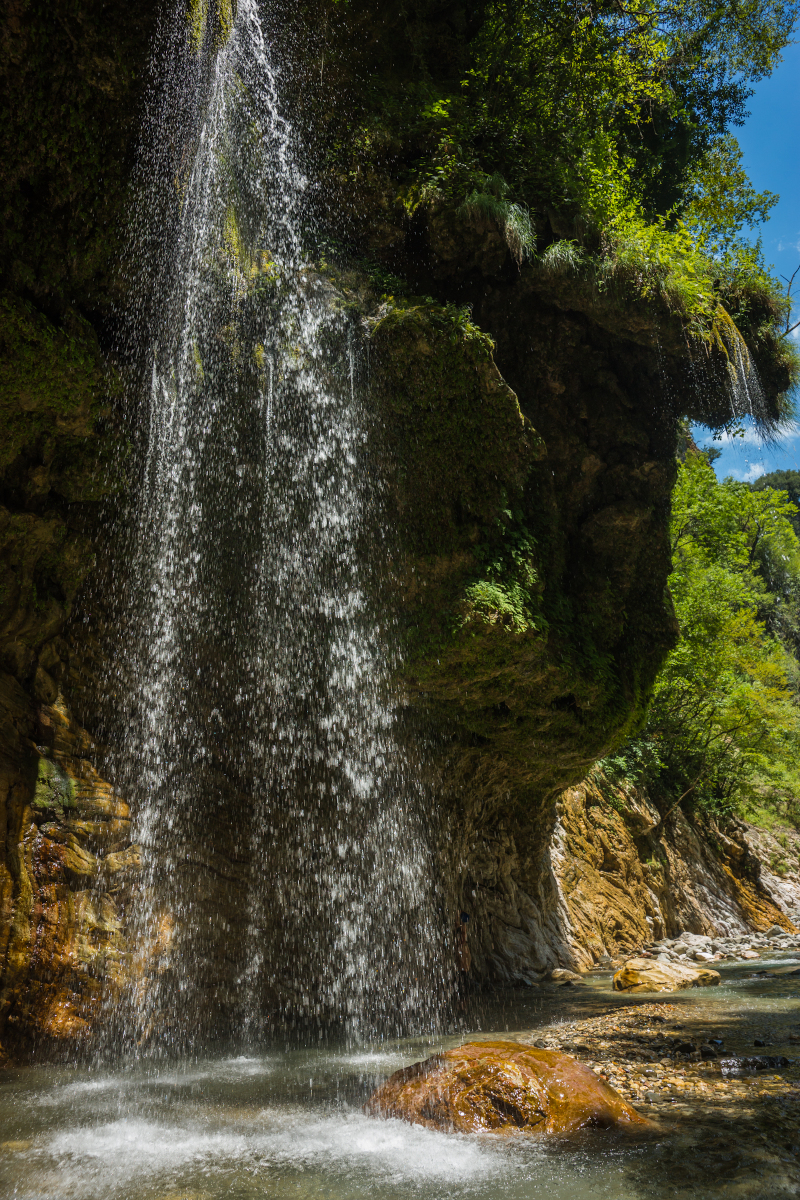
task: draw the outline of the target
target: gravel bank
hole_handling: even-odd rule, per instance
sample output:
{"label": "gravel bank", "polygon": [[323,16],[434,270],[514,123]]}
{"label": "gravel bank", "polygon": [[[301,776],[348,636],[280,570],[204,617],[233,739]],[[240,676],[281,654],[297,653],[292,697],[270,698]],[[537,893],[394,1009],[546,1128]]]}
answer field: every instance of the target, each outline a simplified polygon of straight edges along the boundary
{"label": "gravel bank", "polygon": [[663,1136],[658,1145],[658,1170],[642,1179],[642,1185],[671,1195],[767,1198],[797,1195],[800,1191],[800,1023],[797,1012],[769,1015],[768,1021],[747,1011],[722,1017],[717,1011],[704,1015],[701,1006],[683,1006],[672,999],[617,1008],[602,1015],[505,1035],[523,1043],[566,1051],[588,1065],[656,1123]]}

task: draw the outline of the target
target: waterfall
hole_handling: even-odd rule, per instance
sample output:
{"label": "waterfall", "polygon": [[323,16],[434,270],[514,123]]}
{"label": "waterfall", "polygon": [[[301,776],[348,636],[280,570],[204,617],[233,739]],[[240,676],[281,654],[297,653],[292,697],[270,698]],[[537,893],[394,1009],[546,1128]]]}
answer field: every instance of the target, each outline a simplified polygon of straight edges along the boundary
{"label": "waterfall", "polygon": [[377,597],[393,537],[387,523],[358,331],[331,286],[309,266],[306,191],[298,142],[281,106],[281,75],[271,59],[257,0],[240,0],[235,14],[206,7],[175,15],[182,58],[163,74],[152,156],[180,126],[164,180],[176,212],[170,229],[156,228],[162,209],[143,191],[133,222],[159,248],[147,349],[146,432],[130,542],[118,684],[127,725],[114,770],[130,803],[144,867],[129,923],[135,947],[132,981],[115,1007],[117,1027],[130,1042],[184,1046],[215,1038],[257,1039],[290,1025],[308,1030],[339,1025],[358,1038],[432,1024],[448,974],[446,943],[437,915],[417,751],[399,732],[391,683],[398,655]]}

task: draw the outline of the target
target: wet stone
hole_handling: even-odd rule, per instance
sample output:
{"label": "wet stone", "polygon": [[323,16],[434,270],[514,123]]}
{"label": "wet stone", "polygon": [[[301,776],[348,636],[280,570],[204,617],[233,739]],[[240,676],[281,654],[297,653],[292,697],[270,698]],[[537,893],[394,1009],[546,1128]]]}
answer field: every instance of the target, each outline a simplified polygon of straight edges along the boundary
{"label": "wet stone", "polygon": [[396,1072],[369,1099],[364,1110],[371,1115],[398,1118],[432,1128],[465,1133],[484,1131],[508,1133],[567,1134],[586,1127],[642,1129],[648,1125],[645,1119],[617,1092],[586,1066],[563,1053],[522,1046],[517,1042],[489,1041],[468,1043]]}

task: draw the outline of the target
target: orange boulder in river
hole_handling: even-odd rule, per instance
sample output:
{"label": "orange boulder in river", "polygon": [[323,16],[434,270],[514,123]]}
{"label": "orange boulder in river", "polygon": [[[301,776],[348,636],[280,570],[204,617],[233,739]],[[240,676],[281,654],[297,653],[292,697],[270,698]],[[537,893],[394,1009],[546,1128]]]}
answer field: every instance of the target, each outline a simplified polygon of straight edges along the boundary
{"label": "orange boulder in river", "polygon": [[504,1040],[467,1043],[395,1072],[370,1098],[364,1108],[368,1114],[399,1118],[433,1128],[462,1132],[532,1132],[548,1134],[567,1134],[584,1127],[617,1128],[648,1127],[650,1123],[590,1069],[566,1054],[533,1048]]}

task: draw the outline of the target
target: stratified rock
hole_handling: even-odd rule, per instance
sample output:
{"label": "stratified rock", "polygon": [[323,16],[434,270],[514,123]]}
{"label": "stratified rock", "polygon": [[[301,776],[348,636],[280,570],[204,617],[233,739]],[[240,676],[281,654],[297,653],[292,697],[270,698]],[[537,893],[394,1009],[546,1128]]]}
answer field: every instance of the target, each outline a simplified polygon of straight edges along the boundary
{"label": "stratified rock", "polygon": [[370,1098],[364,1108],[367,1114],[398,1118],[432,1128],[458,1132],[479,1132],[484,1131],[565,1134],[587,1126],[633,1128],[649,1125],[616,1091],[597,1077],[592,1070],[566,1054],[528,1047],[503,1040],[464,1044],[394,1073]]}
{"label": "stratified rock", "polygon": [[559,982],[581,982],[582,976],[576,972],[561,968],[557,968],[550,972],[550,979]]}
{"label": "stratified rock", "polygon": [[675,991],[693,987],[719,985],[721,976],[718,972],[697,966],[640,958],[635,958],[627,961],[613,977],[613,986],[615,990],[633,993]]}
{"label": "stratified rock", "polygon": [[[0,1000],[0,1034],[6,1050],[23,1054],[34,1040],[41,1045],[77,1045],[96,1031],[107,998],[118,992],[130,960],[124,920],[139,864],[139,849],[130,845],[129,807],[90,764],[91,740],[60,697],[53,706],[42,706],[34,715],[26,713],[22,700],[7,708],[22,727],[36,733],[37,742],[22,743],[17,762],[2,760],[4,731],[0,730],[0,804],[4,804],[7,824],[5,848],[0,837],[0,908],[12,916],[7,925]],[[0,685],[0,709],[15,695]]]}

